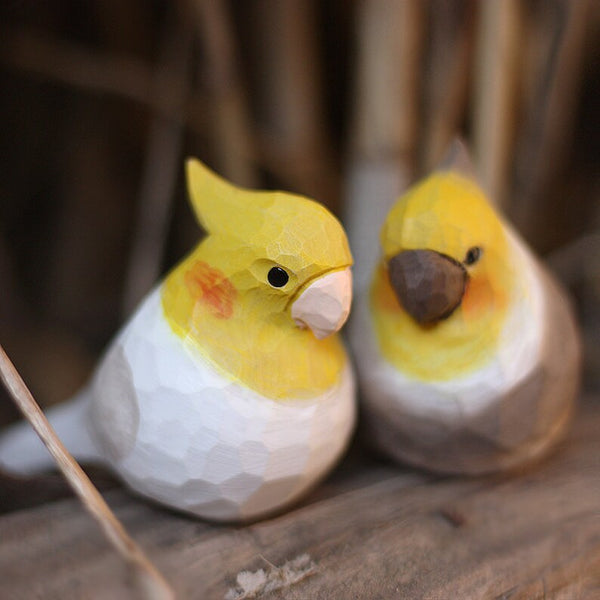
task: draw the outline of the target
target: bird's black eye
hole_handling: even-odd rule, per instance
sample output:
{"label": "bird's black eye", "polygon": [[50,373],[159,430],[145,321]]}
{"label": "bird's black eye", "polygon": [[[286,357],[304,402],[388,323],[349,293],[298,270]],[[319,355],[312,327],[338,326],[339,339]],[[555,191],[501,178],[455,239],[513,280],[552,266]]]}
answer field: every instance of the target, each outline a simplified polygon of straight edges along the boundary
{"label": "bird's black eye", "polygon": [[285,286],[289,279],[289,275],[283,268],[279,267],[272,267],[268,273],[268,281],[271,286],[278,288]]}
{"label": "bird's black eye", "polygon": [[466,265],[471,265],[477,262],[481,257],[483,251],[480,247],[474,246],[469,249],[466,254],[465,258],[463,262]]}

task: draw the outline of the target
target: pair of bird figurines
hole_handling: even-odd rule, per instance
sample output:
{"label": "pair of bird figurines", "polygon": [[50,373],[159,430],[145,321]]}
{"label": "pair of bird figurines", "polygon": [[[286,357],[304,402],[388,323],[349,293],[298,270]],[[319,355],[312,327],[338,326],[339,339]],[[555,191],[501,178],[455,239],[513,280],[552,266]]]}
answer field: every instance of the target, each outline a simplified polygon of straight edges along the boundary
{"label": "pair of bird figurines", "polygon": [[[187,162],[187,179],[193,210],[208,235],[150,294],[107,350],[88,386],[75,399],[48,412],[51,423],[76,458],[106,464],[137,493],[166,505],[215,521],[245,521],[263,517],[293,502],[325,476],[340,458],[353,432],[356,416],[354,369],[337,333],[349,315],[352,295],[351,254],[342,226],[321,204],[284,192],[256,192],[235,188],[194,159]],[[564,432],[576,396],[579,366],[579,338],[565,294],[505,221],[497,215],[463,165],[465,151],[459,144],[437,171],[411,189],[394,205],[381,230],[382,257],[367,292],[359,295],[350,335],[361,393],[365,431],[375,446],[397,459],[439,471],[474,474],[509,468],[540,456]],[[0,436],[0,467],[15,472],[30,474],[52,465],[49,454],[23,422]]]}

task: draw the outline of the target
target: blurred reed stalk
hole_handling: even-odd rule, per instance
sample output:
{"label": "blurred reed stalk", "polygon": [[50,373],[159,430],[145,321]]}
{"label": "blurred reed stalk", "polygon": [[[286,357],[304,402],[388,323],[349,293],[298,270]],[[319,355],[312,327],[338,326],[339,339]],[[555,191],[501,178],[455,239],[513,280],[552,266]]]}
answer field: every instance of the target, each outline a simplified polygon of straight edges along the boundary
{"label": "blurred reed stalk", "polygon": [[415,168],[420,107],[419,103],[420,65],[425,23],[424,4],[417,0],[390,3],[383,0],[364,0],[359,3],[356,21],[358,44],[352,121],[350,127],[345,199],[345,221],[355,260],[355,284],[358,291],[365,288],[379,253],[379,227],[392,204],[413,177]]}
{"label": "blurred reed stalk", "polygon": [[323,101],[322,78],[316,4],[292,0],[274,3],[270,0],[255,0],[246,7],[247,16],[254,25],[252,40],[248,47],[255,100],[256,128],[262,162],[284,186],[317,199],[333,209],[339,198],[339,176],[334,163],[333,149],[329,136]]}
{"label": "blurred reed stalk", "polygon": [[[556,236],[557,225],[562,230],[566,224],[556,212],[552,212],[546,197],[553,183],[566,175],[566,167],[569,161],[568,150],[572,145],[576,103],[580,92],[587,24],[592,16],[590,0],[578,0],[571,2],[550,0],[529,11],[526,29],[528,33],[527,60],[523,61],[522,78],[524,92],[522,100],[523,125],[519,130],[513,153],[514,158],[512,177],[507,178],[507,186],[512,184],[510,212],[520,230],[534,246],[546,251],[552,247],[551,238]],[[567,239],[559,237],[558,243],[565,243]]]}
{"label": "blurred reed stalk", "polygon": [[[595,103],[593,82],[600,12],[593,0],[484,0],[359,0],[347,3],[304,3],[297,0],[255,0],[237,4],[220,0],[182,0],[178,3],[104,0],[85,3],[76,11],[69,2],[39,4],[34,12],[24,3],[3,3],[0,47],[6,173],[0,184],[0,333],[42,405],[69,396],[91,369],[91,355],[99,352],[137,301],[200,234],[186,203],[182,158],[194,154],[237,184],[253,187],[280,187],[311,196],[344,214],[356,261],[356,286],[362,290],[379,253],[378,230],[390,205],[413,180],[435,165],[449,140],[458,132],[473,146],[485,185],[536,249],[552,251],[562,277],[574,285],[586,325],[599,321],[600,293],[588,238],[600,225],[597,205],[598,175],[581,163],[581,137],[594,123],[580,124],[583,108]],[[590,333],[590,358],[597,345]]]}
{"label": "blurred reed stalk", "polygon": [[132,239],[132,247],[126,271],[122,313],[124,318],[130,314],[159,278],[161,271],[171,213],[171,206],[176,190],[176,184],[181,169],[183,141],[185,131],[182,122],[182,115],[188,91],[191,59],[191,30],[180,22],[166,26],[155,78],[154,95],[163,97],[160,104],[169,107],[169,114],[178,115],[178,119],[170,119],[160,114],[154,114],[151,119]]}
{"label": "blurred reed stalk", "polygon": [[216,162],[215,168],[236,184],[248,187],[256,187],[258,183],[256,168],[251,158],[255,153],[253,137],[249,122],[249,118],[245,95],[238,71],[237,47],[227,3],[223,0],[186,0],[189,13],[194,24],[205,56],[205,63],[199,59],[196,63],[201,80],[204,76],[209,102],[207,110],[210,117],[207,124]]}
{"label": "blurred reed stalk", "polygon": [[428,5],[427,18],[427,44],[426,53],[421,67],[425,73],[422,94],[423,116],[422,121],[422,135],[419,149],[421,156],[421,173],[428,173],[440,159],[452,139],[462,130],[469,94],[470,76],[473,64],[475,37],[475,8],[476,4],[474,0],[448,1],[431,0]]}
{"label": "blurred reed stalk", "polygon": [[490,196],[500,207],[506,207],[506,178],[515,128],[516,92],[518,68],[518,43],[522,36],[522,3],[518,0],[487,0],[478,4],[477,42],[475,52],[473,123],[474,153],[482,183]]}

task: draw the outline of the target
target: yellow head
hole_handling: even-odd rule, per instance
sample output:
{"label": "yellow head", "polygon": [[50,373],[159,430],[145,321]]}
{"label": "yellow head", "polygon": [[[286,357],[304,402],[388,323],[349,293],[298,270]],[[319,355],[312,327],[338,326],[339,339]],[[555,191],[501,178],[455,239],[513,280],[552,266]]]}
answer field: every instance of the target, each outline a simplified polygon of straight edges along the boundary
{"label": "yellow head", "polygon": [[[216,175],[197,160],[188,160],[187,177],[192,207],[207,235],[191,254],[169,275],[163,287],[163,306],[167,319],[176,333],[196,346],[229,375],[272,397],[302,396],[303,382],[310,380],[310,371],[317,368],[304,355],[308,349],[320,348],[323,355],[333,348],[333,355],[339,355],[338,341],[320,340],[340,329],[349,313],[351,296],[350,267],[352,260],[345,234],[339,222],[320,204],[300,196],[281,192],[258,192],[237,188]],[[315,375],[318,388],[327,387],[337,375],[337,368],[334,373]],[[293,367],[300,377],[288,376],[294,360],[299,363]],[[287,378],[290,383],[286,385],[279,380]],[[332,361],[324,357],[325,366]]]}
{"label": "yellow head", "polygon": [[507,310],[515,283],[510,247],[503,224],[472,177],[454,159],[408,191],[390,211],[381,233],[384,261],[374,283],[372,299],[379,338],[385,355],[402,370],[418,378],[427,380],[452,378],[480,366],[492,356]]}

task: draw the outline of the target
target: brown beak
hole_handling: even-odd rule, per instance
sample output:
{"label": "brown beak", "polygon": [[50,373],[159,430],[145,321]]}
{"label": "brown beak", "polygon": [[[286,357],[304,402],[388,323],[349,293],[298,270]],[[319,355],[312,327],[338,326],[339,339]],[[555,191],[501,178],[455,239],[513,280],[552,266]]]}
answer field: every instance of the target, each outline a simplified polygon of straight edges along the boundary
{"label": "brown beak", "polygon": [[388,262],[389,279],[399,301],[406,311],[421,325],[433,324],[450,316],[461,303],[466,287],[468,275],[464,266],[453,258],[435,251],[423,249],[403,251],[392,257]]}

